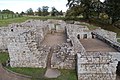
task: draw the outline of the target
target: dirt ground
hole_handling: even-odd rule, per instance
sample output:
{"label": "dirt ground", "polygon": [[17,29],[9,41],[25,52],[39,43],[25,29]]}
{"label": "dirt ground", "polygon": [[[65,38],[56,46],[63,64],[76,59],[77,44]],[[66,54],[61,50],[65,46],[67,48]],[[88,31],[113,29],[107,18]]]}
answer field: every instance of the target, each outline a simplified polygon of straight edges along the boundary
{"label": "dirt ground", "polygon": [[58,45],[56,44],[61,44],[66,42],[66,37],[65,33],[55,33],[53,34],[48,34],[46,35],[44,41],[43,39],[42,45],[52,46],[51,47]]}
{"label": "dirt ground", "polygon": [[86,51],[97,51],[110,52],[116,52],[116,50],[112,48],[112,47],[101,41],[97,39],[81,39],[80,41],[83,45],[85,47]]}

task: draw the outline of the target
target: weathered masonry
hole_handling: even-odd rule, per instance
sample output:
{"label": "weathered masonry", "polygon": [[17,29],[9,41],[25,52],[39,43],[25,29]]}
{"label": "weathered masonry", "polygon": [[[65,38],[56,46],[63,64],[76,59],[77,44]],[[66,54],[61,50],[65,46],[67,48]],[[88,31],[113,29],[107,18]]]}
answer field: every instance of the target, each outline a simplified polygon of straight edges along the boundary
{"label": "weathered masonry", "polygon": [[[77,70],[78,80],[115,80],[116,76],[116,71],[118,63],[120,60],[120,52],[119,54],[120,48],[120,43],[118,43],[116,37],[116,33],[104,30],[99,28],[92,31],[89,30],[86,25],[88,25],[89,24],[78,22],[71,24],[61,20],[48,20],[44,21],[40,20],[28,20],[28,21],[21,23],[17,23],[11,24],[7,27],[1,27],[0,30],[0,50],[2,51],[6,51],[6,49],[9,53],[10,59],[10,66],[13,67],[37,67],[44,68],[48,67],[60,69],[75,69],[76,65],[77,66]],[[80,24],[86,24],[84,25],[84,26]]]}

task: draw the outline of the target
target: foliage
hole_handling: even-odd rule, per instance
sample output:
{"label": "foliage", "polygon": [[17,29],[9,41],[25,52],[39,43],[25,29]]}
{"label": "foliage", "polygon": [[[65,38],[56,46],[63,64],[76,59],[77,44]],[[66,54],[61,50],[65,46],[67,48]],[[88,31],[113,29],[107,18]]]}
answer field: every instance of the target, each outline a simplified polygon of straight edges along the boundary
{"label": "foliage", "polygon": [[105,0],[106,9],[105,10],[107,11],[105,11],[108,15],[108,16],[112,18],[112,23],[113,23],[118,20],[120,19],[120,13],[119,15],[120,11],[120,0]]}
{"label": "foliage", "polygon": [[25,12],[22,11],[20,14],[21,15],[25,15]]}
{"label": "foliage", "polygon": [[60,12],[54,7],[52,7],[51,14],[51,16],[56,16],[63,15],[62,9]]}
{"label": "foliage", "polygon": [[32,9],[33,8],[29,8],[26,12],[27,15],[34,15],[34,13]]}
{"label": "foliage", "polygon": [[120,39],[116,40],[119,42],[120,42]]}
{"label": "foliage", "polygon": [[[68,4],[69,8],[67,12],[67,14],[70,18],[70,16],[73,17],[73,16],[75,17],[80,15],[81,14],[83,15],[85,19],[90,20],[91,18],[100,19],[101,17],[101,21],[104,19],[103,23],[104,22],[111,23],[111,22],[113,23],[119,20],[120,20],[120,14],[119,16],[120,10],[120,0],[105,0],[105,2],[101,2],[100,0],[68,0],[67,6]],[[102,15],[100,14],[103,13]],[[106,22],[105,20],[106,17]],[[76,10],[77,9],[79,10]],[[104,14],[106,15],[103,15]]]}
{"label": "foliage", "polygon": [[98,0],[68,0],[67,6],[68,4],[69,8],[68,13],[70,14],[67,14],[67,15],[71,14],[69,15],[75,16],[79,16],[80,14],[84,14],[83,15],[85,19],[94,18],[99,18],[99,14],[103,12],[104,12],[104,8],[105,8],[104,4]]}
{"label": "foliage", "polygon": [[0,11],[1,14],[14,14],[14,12],[7,9],[3,9],[5,10]]}
{"label": "foliage", "polygon": [[51,16],[58,16],[59,14],[58,10],[54,7],[52,7]]}
{"label": "foliage", "polygon": [[42,16],[46,16],[49,15],[48,9],[50,8],[47,6],[43,6],[42,9]]}
{"label": "foliage", "polygon": [[84,8],[82,6],[78,5],[74,6],[76,7],[71,7],[68,11],[67,9],[66,16],[67,17],[73,17],[80,16],[80,13],[81,15],[84,11]]}
{"label": "foliage", "polygon": [[[68,3],[67,4],[69,6],[69,8],[77,7],[77,6],[80,6],[78,7],[78,10],[79,8],[83,8],[84,10],[82,10],[80,9],[81,11],[79,11],[83,13],[84,18],[88,19],[89,18],[89,13],[90,11],[89,11],[89,8],[92,1],[91,0],[68,0]],[[74,10],[72,10],[73,12]],[[79,15],[79,14],[77,16]],[[75,11],[76,11],[76,10]],[[75,12],[74,12],[75,13]],[[77,12],[78,13],[78,12]]]}
{"label": "foliage", "polygon": [[37,13],[38,16],[41,16],[42,12],[40,7],[36,10],[38,10]]}
{"label": "foliage", "polygon": [[5,63],[9,58],[9,54],[5,52],[0,52],[0,63]]}

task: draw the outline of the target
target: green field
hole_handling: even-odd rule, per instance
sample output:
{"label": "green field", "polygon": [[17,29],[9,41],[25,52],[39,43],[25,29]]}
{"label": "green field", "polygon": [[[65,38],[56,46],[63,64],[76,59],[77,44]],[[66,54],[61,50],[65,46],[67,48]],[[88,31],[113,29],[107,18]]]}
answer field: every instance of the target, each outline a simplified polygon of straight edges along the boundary
{"label": "green field", "polygon": [[24,17],[20,17],[16,18],[6,19],[0,20],[0,27],[4,26],[8,26],[8,24],[16,23],[20,23],[25,21],[29,19],[39,19],[43,20],[52,19],[64,19],[64,17],[52,17],[46,16],[48,17],[41,16],[39,17],[35,16],[37,17],[33,16],[30,17],[26,16]]}

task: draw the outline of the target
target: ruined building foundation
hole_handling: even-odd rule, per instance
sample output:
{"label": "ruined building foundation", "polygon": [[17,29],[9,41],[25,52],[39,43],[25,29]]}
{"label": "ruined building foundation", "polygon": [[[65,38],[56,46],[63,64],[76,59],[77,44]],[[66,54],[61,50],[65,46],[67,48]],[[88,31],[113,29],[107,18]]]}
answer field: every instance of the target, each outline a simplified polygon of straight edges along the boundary
{"label": "ruined building foundation", "polygon": [[116,37],[116,33],[104,30],[100,28],[91,31],[84,25],[89,25],[85,23],[82,26],[80,22],[76,22],[72,24],[66,22],[61,20],[48,20],[44,21],[40,20],[28,20],[28,21],[21,23],[17,23],[11,24],[7,27],[0,27],[0,50],[2,51],[6,51],[6,49],[9,53],[10,59],[10,66],[13,67],[35,67],[44,68],[48,67],[58,69],[73,69],[77,68],[77,72],[78,80],[115,80],[116,78],[116,68],[120,59],[120,52],[119,54],[120,48],[120,43],[118,43]]}

